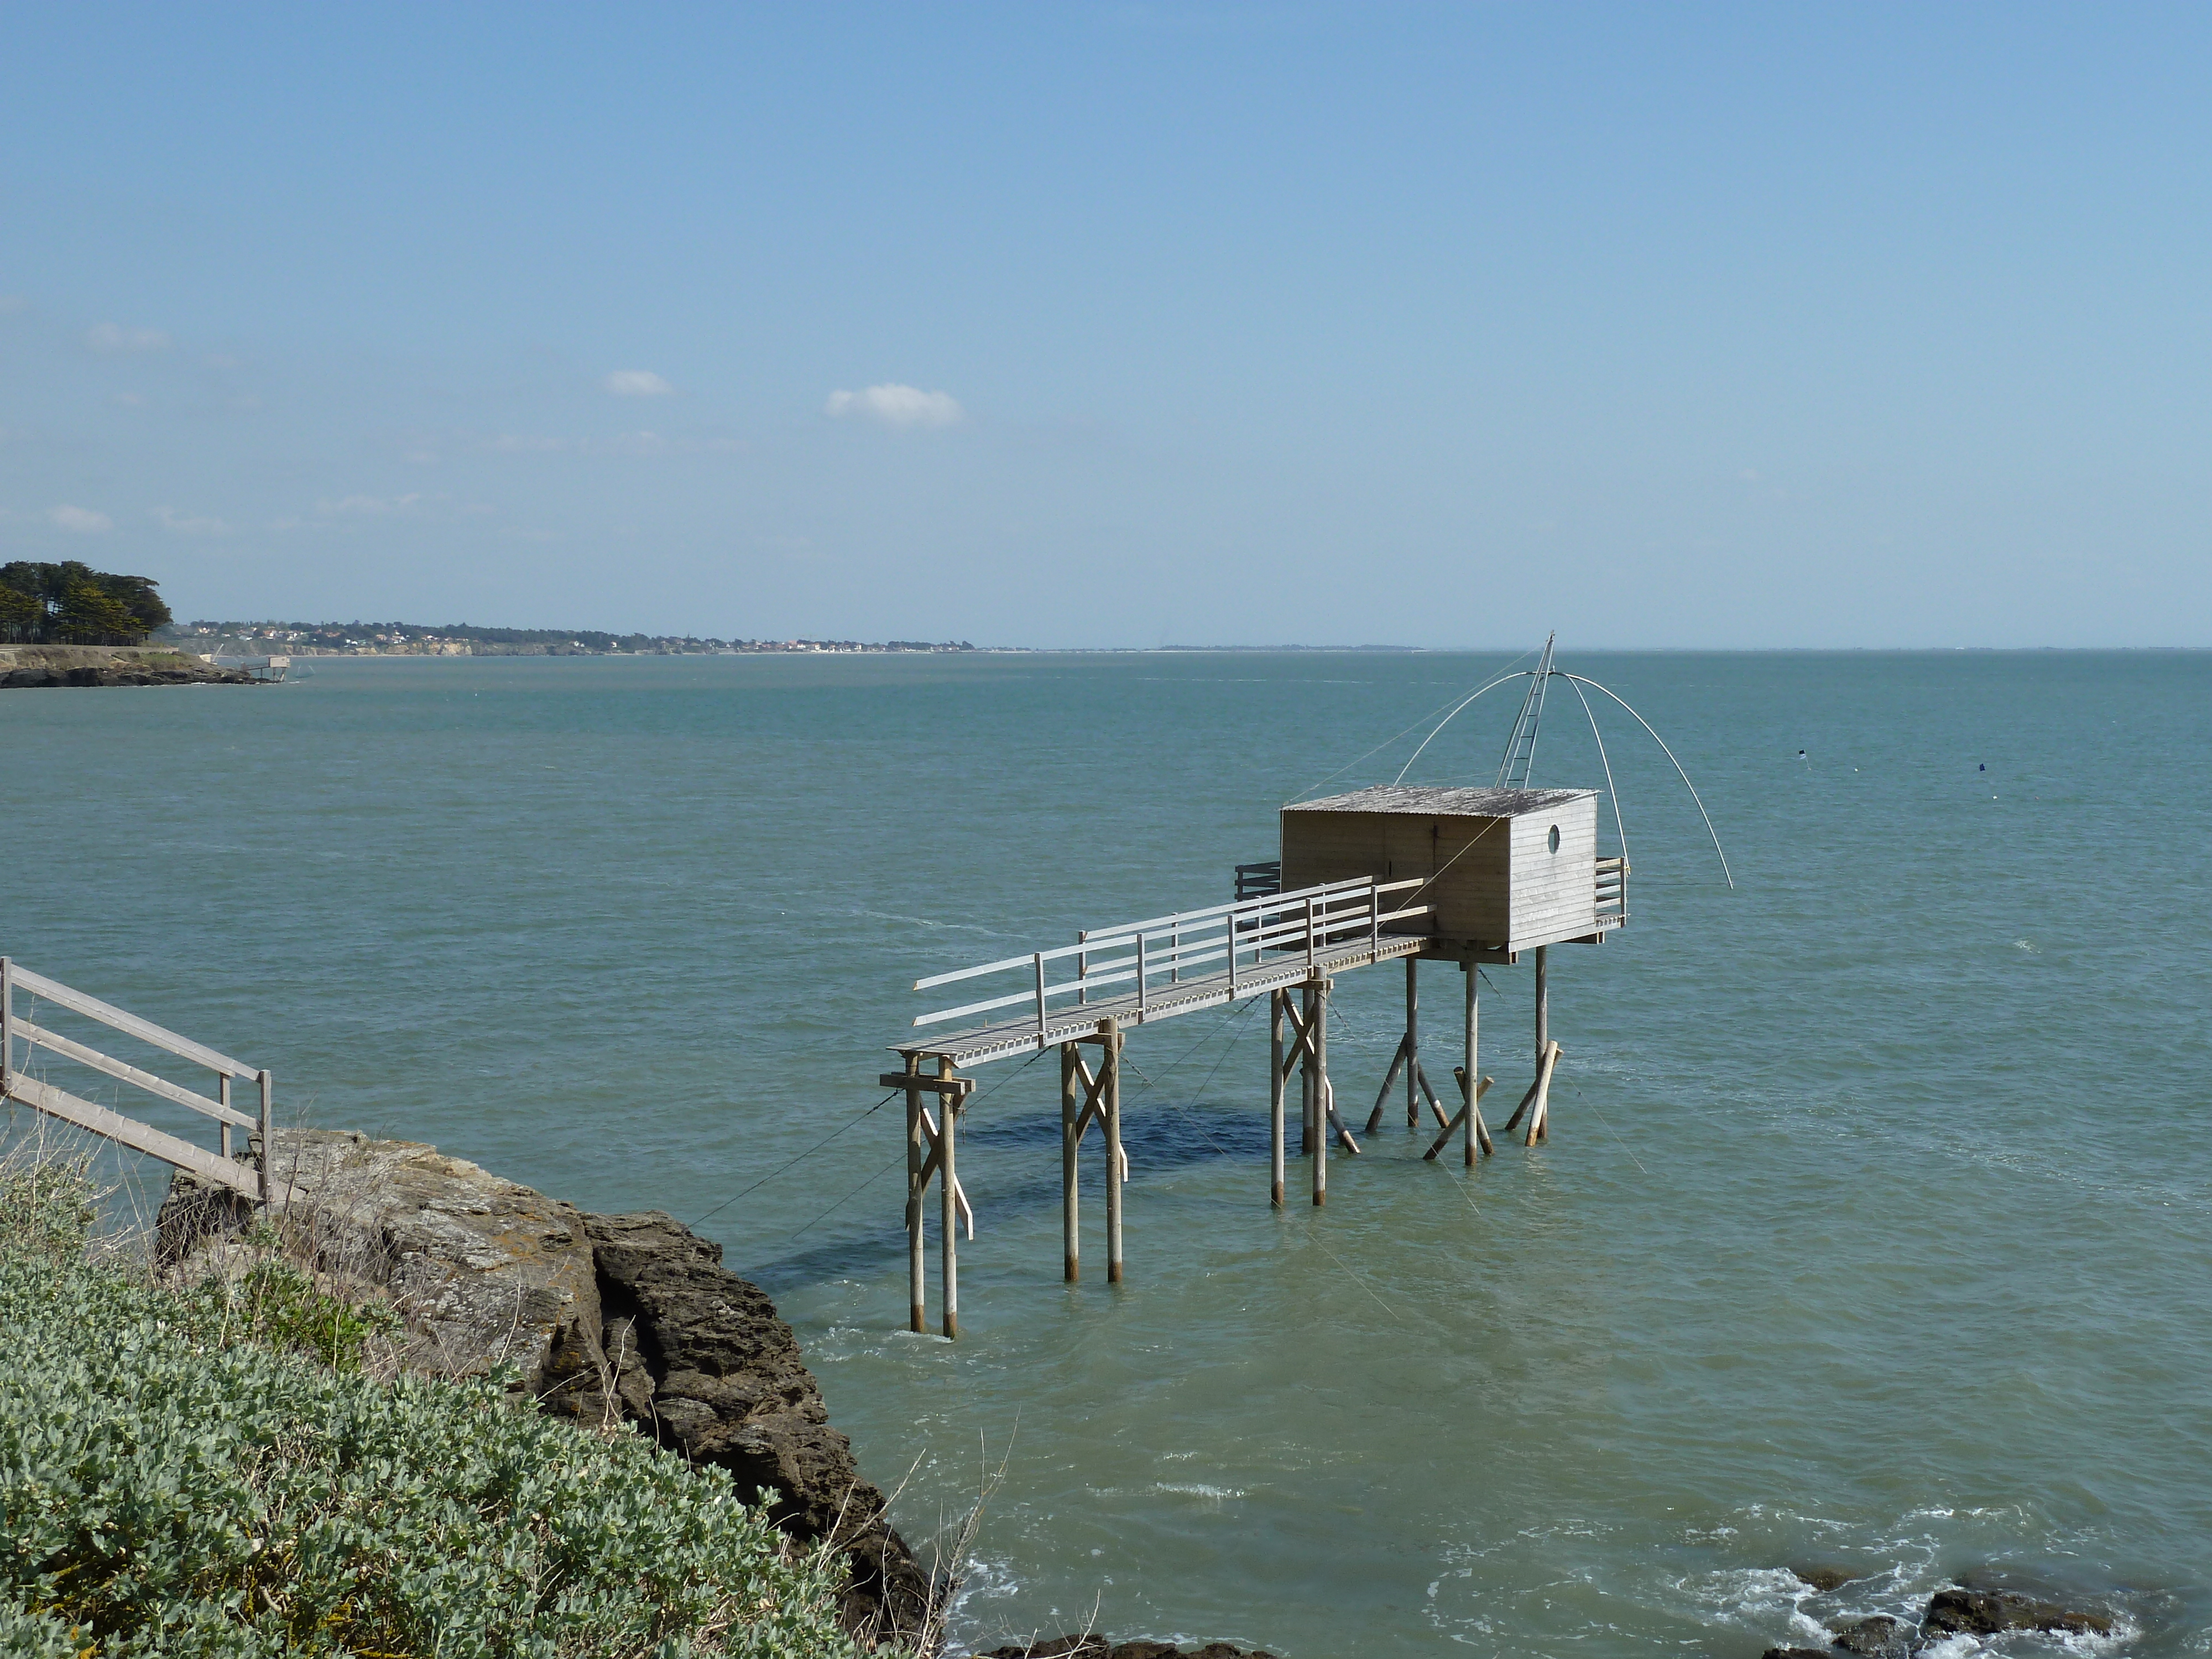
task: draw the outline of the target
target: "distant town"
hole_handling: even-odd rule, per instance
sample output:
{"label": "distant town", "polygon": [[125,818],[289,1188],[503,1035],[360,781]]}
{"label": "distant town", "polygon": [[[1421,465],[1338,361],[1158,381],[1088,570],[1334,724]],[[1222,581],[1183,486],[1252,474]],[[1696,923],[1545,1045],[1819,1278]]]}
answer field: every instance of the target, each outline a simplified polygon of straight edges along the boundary
{"label": "distant town", "polygon": [[158,630],[153,641],[204,655],[221,649],[259,654],[436,656],[621,654],[842,653],[969,652],[978,648],[968,641],[723,639],[582,630],[505,629],[454,624],[435,626],[398,623],[299,623],[200,620],[170,623]]}

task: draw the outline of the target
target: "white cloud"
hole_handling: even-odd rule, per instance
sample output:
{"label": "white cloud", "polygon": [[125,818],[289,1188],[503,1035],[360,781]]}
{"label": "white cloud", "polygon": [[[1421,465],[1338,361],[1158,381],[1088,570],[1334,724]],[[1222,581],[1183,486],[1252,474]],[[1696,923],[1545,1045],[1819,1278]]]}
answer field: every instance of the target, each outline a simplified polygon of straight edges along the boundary
{"label": "white cloud", "polygon": [[893,427],[941,427],[957,423],[965,416],[960,403],[943,392],[927,392],[901,384],[881,384],[858,392],[840,390],[832,392],[825,405],[825,414],[838,418],[858,415]]}
{"label": "white cloud", "polygon": [[630,397],[651,397],[672,395],[675,390],[672,385],[659,374],[647,370],[634,369],[615,371],[609,374],[602,383],[605,390],[617,396]]}
{"label": "white cloud", "polygon": [[89,330],[85,337],[87,345],[94,351],[110,353],[159,351],[167,349],[170,343],[169,337],[161,331],[149,329],[125,329],[113,323],[104,323]]}
{"label": "white cloud", "polygon": [[172,507],[163,506],[154,510],[152,516],[167,530],[173,533],[198,537],[219,537],[230,534],[233,527],[225,521],[211,517],[179,514]]}
{"label": "white cloud", "polygon": [[335,500],[325,499],[318,502],[318,511],[326,515],[380,516],[404,511],[422,500],[420,493],[415,492],[392,498],[381,498],[362,495],[354,495]]}
{"label": "white cloud", "polygon": [[73,533],[91,534],[107,532],[113,528],[113,521],[105,514],[70,505],[57,505],[47,511],[46,517],[57,527]]}

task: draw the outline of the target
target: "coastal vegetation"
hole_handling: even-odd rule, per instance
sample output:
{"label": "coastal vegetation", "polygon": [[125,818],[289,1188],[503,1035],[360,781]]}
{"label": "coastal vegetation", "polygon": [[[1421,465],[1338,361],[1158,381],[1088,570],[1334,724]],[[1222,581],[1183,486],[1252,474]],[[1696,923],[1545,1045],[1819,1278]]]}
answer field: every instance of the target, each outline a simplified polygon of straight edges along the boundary
{"label": "coastal vegetation", "polygon": [[467,1659],[702,1655],[789,1659],[854,1659],[860,1651],[837,1622],[842,1564],[826,1550],[795,1548],[774,1526],[766,1504],[742,1502],[721,1470],[691,1466],[619,1427],[593,1432],[515,1407],[504,1375],[457,1380],[395,1372],[389,1310],[334,1297],[271,1249],[196,1284],[166,1283],[129,1251],[92,1240],[96,1194],[82,1166],[34,1157],[0,1167],[0,1334],[17,1358],[0,1378],[0,1514],[10,1547],[0,1565],[0,1651],[40,1659],[109,1659],[110,1656],[422,1655]]}
{"label": "coastal vegetation", "polygon": [[133,646],[172,622],[171,611],[156,591],[159,583],[147,577],[95,571],[79,561],[46,562],[15,561],[0,566],[0,643]]}

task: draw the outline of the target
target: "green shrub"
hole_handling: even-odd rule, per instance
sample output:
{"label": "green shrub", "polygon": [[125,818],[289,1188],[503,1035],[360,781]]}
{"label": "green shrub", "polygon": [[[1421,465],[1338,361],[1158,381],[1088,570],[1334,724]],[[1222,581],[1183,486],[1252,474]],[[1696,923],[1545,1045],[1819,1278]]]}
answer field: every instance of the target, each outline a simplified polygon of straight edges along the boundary
{"label": "green shrub", "polygon": [[792,1553],[762,1510],[739,1503],[719,1471],[693,1469],[630,1436],[599,1437],[513,1407],[503,1379],[376,1381],[354,1366],[376,1316],[339,1313],[306,1279],[271,1264],[263,1278],[173,1292],[82,1256],[88,1192],[47,1178],[41,1192],[0,1177],[0,1337],[11,1362],[0,1374],[0,1504],[8,1548],[0,1564],[0,1652],[66,1656],[350,1655],[489,1659],[710,1655],[850,1659],[856,1650],[836,1626],[835,1558]]}

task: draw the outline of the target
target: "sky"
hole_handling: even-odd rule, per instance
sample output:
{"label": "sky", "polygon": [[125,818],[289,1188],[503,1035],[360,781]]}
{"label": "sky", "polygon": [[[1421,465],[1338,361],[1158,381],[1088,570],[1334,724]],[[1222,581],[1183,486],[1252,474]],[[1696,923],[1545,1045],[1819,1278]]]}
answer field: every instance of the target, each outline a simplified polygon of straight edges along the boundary
{"label": "sky", "polygon": [[2212,8],[2093,5],[1516,5],[112,6],[15,1],[0,13],[0,550],[154,576],[180,617],[356,619],[1065,647],[1314,643],[1677,647],[2212,645]]}

